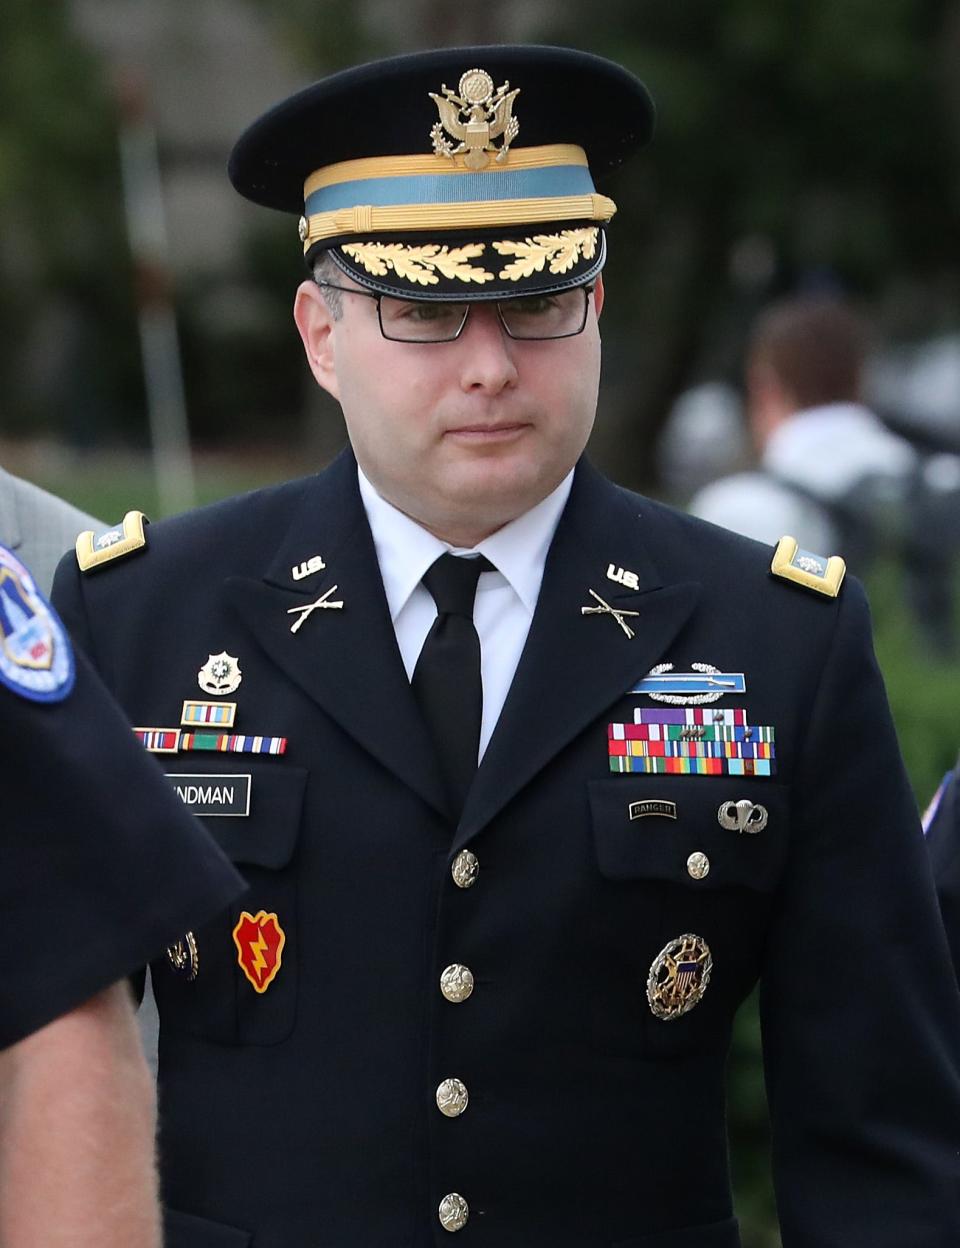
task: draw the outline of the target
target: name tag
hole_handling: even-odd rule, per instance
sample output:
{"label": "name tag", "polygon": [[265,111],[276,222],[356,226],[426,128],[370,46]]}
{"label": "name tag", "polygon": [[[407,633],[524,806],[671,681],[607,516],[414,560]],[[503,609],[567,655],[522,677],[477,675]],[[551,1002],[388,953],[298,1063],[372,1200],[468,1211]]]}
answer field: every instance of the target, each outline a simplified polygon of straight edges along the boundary
{"label": "name tag", "polygon": [[251,784],[251,774],[197,774],[165,773],[173,785],[178,795],[191,813],[198,816],[248,816],[250,808]]}

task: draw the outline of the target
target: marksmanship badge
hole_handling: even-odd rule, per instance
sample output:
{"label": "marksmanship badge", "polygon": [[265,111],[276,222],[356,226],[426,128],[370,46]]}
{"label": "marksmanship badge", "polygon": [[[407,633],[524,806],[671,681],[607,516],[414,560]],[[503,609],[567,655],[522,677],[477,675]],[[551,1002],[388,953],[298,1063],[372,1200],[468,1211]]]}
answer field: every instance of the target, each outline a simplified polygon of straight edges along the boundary
{"label": "marksmanship badge", "polygon": [[9,550],[0,545],[0,681],[20,696],[39,702],[57,702],[63,700],[74,686],[75,670],[72,649],[62,625],[54,610],[38,589],[29,571]]}
{"label": "marksmanship badge", "polygon": [[[430,132],[434,154],[451,159],[464,152],[464,165],[471,170],[483,170],[490,162],[490,152],[496,152],[495,160],[500,165],[506,161],[511,143],[519,133],[519,122],[511,113],[519,89],[510,90],[508,81],[495,90],[492,77],[481,69],[471,69],[461,76],[458,86],[459,95],[444,84],[442,88],[443,95],[428,93],[436,104],[441,118],[435,122]],[[454,148],[443,132],[460,142]],[[499,149],[492,141],[500,136],[503,141]]]}
{"label": "marksmanship badge", "polygon": [[702,998],[709,983],[712,970],[712,956],[708,945],[701,937],[688,933],[670,942],[657,956],[651,966],[647,981],[647,999],[653,1013],[659,1020],[672,1021],[689,1012]]}

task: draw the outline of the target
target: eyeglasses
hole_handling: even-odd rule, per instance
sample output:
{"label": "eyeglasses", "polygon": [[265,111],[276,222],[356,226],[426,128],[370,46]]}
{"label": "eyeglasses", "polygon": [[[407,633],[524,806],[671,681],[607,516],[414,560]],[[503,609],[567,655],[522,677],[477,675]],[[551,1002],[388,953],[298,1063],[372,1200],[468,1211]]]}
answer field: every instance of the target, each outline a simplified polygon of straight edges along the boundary
{"label": "eyeglasses", "polygon": [[[323,280],[315,279],[318,286],[376,300],[380,330],[383,337],[391,341],[415,343],[437,343],[455,341],[462,333],[475,302],[469,301],[457,302],[405,299],[343,286]],[[579,335],[585,329],[589,300],[595,286],[589,285],[551,294],[538,294],[493,301],[501,327],[510,339],[527,341],[559,339]]]}

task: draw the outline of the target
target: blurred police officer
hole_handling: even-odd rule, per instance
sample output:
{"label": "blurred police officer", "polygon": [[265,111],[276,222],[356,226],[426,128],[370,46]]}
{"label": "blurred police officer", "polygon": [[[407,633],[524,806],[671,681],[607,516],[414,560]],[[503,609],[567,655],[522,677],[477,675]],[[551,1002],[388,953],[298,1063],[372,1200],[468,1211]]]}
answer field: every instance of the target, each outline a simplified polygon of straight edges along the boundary
{"label": "blurred police officer", "polygon": [[653,110],[643,86],[619,66],[569,50],[500,46],[428,52],[339,73],[275,107],[241,138],[230,161],[233,184],[254,201],[295,214],[312,279],[298,289],[295,316],[313,376],[341,402],[352,446],[325,472],[140,530],[135,514],[58,570],[58,602],[189,802],[210,824],[251,884],[249,898],[195,934],[202,976],[154,963],[161,1016],[162,1160],[171,1248],[422,1248],[451,1242],[511,1248],[736,1248],[724,1124],[724,1064],[734,1012],[760,976],[780,1215],[786,1248],[941,1248],[959,1235],[960,1020],[922,839],[870,645],[865,603],[856,583],[841,588],[843,563],[782,540],[775,553],[614,487],[582,458],[597,403],[606,228],[615,206],[595,185],[650,136]]}
{"label": "blurred police officer", "polygon": [[22,562],[0,546],[0,754],[4,793],[0,843],[0,901],[4,918],[4,967],[0,991],[0,1242],[9,1248],[152,1248],[160,1243],[154,1152],[154,1094],[139,1042],[126,975],[223,907],[242,887],[241,881],[143,752],[82,655],[74,656],[61,624]]}

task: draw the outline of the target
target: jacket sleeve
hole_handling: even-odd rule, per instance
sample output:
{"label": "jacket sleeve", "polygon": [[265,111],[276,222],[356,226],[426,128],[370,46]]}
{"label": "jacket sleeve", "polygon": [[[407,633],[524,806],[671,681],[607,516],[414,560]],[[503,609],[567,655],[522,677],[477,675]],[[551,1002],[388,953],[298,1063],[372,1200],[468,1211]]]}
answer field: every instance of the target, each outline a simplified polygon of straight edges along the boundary
{"label": "jacket sleeve", "polygon": [[792,848],[764,963],[761,1006],[776,1189],[784,1248],[944,1248],[960,1243],[960,1004],[913,796],[906,779],[880,675],[873,655],[868,614],[862,589],[855,581],[844,588],[795,775]]}

